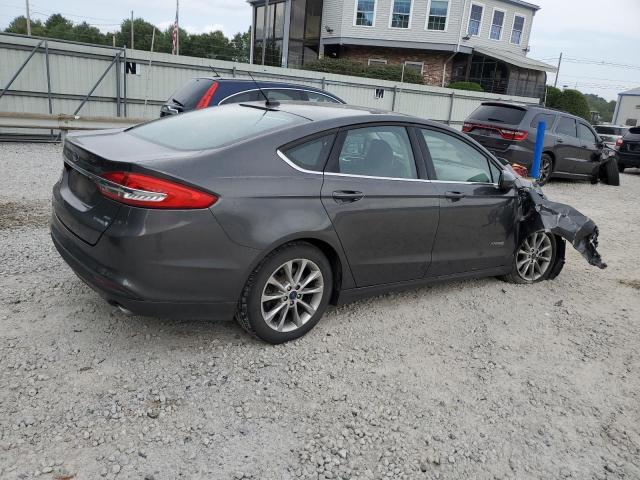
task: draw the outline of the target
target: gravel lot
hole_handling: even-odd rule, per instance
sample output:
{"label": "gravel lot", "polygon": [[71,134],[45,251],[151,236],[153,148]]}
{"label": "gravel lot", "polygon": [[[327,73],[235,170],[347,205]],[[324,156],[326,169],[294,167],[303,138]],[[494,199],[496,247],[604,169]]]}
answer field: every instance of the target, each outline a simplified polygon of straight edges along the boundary
{"label": "gravel lot", "polygon": [[555,181],[545,189],[552,199],[570,203],[594,219],[601,229],[601,252],[609,267],[604,272],[589,266],[573,249],[568,250],[567,265],[558,279],[531,287],[512,285],[494,279],[449,283],[376,298],[330,310],[317,327],[302,340],[275,347],[248,338],[235,323],[184,322],[125,316],[104,302],[74,275],[54,250],[48,231],[50,189],[62,170],[59,145],[0,144],[0,478],[111,479],[290,479],[367,479],[371,478],[452,479],[640,479],[640,169],[621,175],[622,187]]}

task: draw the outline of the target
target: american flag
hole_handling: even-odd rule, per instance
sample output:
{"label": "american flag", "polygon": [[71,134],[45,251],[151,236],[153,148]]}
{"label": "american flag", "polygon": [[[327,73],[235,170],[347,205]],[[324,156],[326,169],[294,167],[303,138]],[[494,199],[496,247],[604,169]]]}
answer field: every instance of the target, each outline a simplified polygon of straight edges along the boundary
{"label": "american flag", "polygon": [[172,54],[175,55],[179,54],[179,20],[178,11],[179,13],[178,4],[178,0],[176,3],[176,14],[175,21],[173,26],[172,39]]}

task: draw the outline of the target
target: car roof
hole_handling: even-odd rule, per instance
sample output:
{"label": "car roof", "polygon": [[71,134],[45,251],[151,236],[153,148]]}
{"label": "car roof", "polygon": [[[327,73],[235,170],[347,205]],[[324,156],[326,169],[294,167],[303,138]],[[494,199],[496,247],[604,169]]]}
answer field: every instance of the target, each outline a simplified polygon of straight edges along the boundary
{"label": "car roof", "polygon": [[262,88],[281,87],[306,89],[321,92],[332,96],[336,96],[329,92],[324,91],[318,88],[311,86],[287,82],[270,81],[245,79],[230,78],[207,76],[193,77],[196,79],[206,79],[226,84],[232,84],[239,85],[254,86],[257,84]]}
{"label": "car roof", "polygon": [[547,112],[557,114],[561,114],[584,122],[587,121],[583,118],[561,110],[541,105],[533,104],[520,104],[508,102],[494,101],[484,102],[480,105],[493,106],[501,106],[513,108],[516,108],[527,111],[528,110],[535,110],[539,112]]}

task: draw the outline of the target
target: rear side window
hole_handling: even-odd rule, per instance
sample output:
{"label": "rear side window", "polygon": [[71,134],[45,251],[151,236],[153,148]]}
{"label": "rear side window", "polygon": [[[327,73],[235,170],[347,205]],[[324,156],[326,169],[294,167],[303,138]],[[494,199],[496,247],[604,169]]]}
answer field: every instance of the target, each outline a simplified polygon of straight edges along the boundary
{"label": "rear side window", "polygon": [[595,128],[597,133],[604,135],[621,135],[623,134],[622,129],[618,127],[604,126],[596,126]]}
{"label": "rear side window", "polygon": [[324,168],[326,162],[332,147],[335,136],[334,134],[330,134],[284,150],[282,151],[290,161],[302,169],[321,172]]}
{"label": "rear side window", "polygon": [[540,113],[542,114],[537,114],[533,119],[530,126],[533,128],[537,128],[539,123],[539,122],[544,121],[546,124],[546,128],[548,129],[552,128],[556,118],[556,115],[550,114],[544,114]]}
{"label": "rear side window", "polygon": [[309,91],[302,91],[303,99],[311,102],[340,103],[332,97],[320,93]]}
{"label": "rear side window", "polygon": [[198,102],[205,93],[209,87],[213,84],[213,80],[205,78],[196,78],[191,80],[174,92],[168,101],[174,100],[178,105],[182,106],[187,110],[195,108]]}
{"label": "rear side window", "polygon": [[527,111],[524,109],[517,107],[502,105],[480,105],[472,114],[470,118],[477,121],[483,122],[500,123],[512,125],[519,125]]}
{"label": "rear side window", "polygon": [[194,111],[184,114],[167,117],[128,129],[127,133],[151,142],[182,150],[199,150],[215,148],[244,139],[251,138],[269,131],[305,122],[301,117],[280,111],[272,111],[246,106],[232,106],[224,108],[208,108]]}
{"label": "rear side window", "polygon": [[256,90],[247,91],[233,95],[224,99],[219,103],[220,105],[234,103],[243,103],[262,100],[265,98]]}
{"label": "rear side window", "polygon": [[556,131],[558,133],[566,136],[577,137],[576,125],[576,121],[574,119],[566,117],[560,117]]}
{"label": "rear side window", "polygon": [[299,90],[291,89],[269,89],[265,90],[266,94],[270,100],[276,101],[297,100],[301,100],[301,95]]}

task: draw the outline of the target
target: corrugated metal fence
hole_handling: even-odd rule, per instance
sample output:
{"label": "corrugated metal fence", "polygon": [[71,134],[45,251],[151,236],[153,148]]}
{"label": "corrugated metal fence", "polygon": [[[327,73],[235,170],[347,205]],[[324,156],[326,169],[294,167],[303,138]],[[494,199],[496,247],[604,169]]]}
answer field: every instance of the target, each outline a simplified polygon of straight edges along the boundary
{"label": "corrugated metal fence", "polygon": [[127,49],[105,47],[7,34],[0,34],[0,87],[4,89],[13,78],[10,87],[0,91],[0,111],[105,116],[122,116],[156,118],[159,114],[159,107],[177,87],[195,76],[213,75],[212,67],[224,77],[248,78],[247,71],[257,79],[285,81],[317,87],[335,94],[351,104],[401,112],[458,126],[484,100],[506,100],[521,103],[538,103],[539,99],[472,92],[300,70],[254,65]]}

